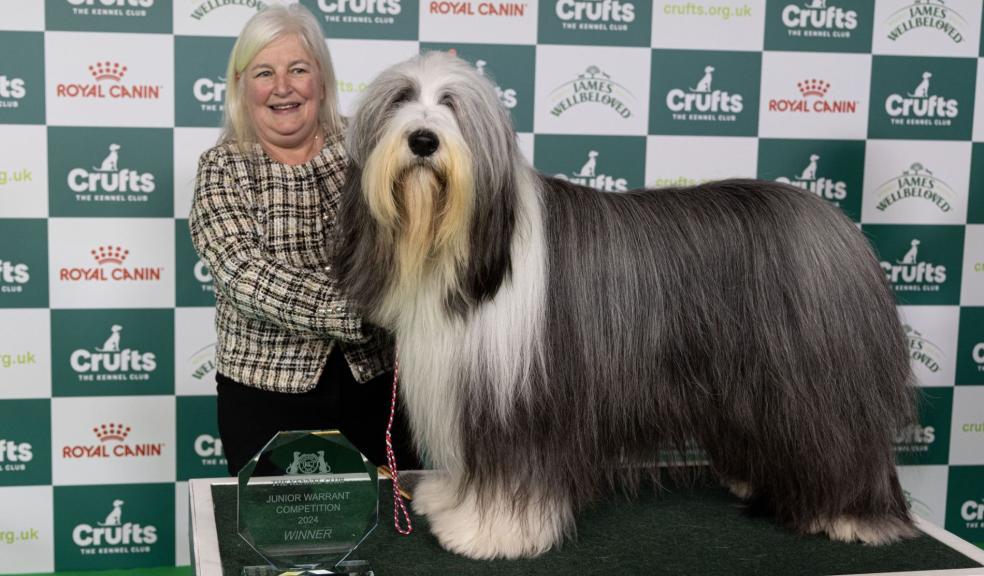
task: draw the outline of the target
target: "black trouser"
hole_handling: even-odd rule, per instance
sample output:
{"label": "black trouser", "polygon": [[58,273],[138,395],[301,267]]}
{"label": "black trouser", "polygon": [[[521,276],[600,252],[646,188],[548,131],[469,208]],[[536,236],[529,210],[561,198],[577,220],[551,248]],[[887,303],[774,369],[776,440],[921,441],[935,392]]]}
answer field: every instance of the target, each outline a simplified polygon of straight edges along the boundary
{"label": "black trouser", "polygon": [[[217,374],[217,409],[218,425],[230,475],[235,475],[278,431],[339,429],[374,465],[386,464],[385,449],[385,430],[389,415],[393,372],[388,372],[364,384],[355,381],[341,351],[337,347],[330,356],[315,388],[305,393],[295,394],[266,391],[236,383],[222,374]],[[398,408],[392,432],[398,467],[402,469],[420,468],[402,411]]]}

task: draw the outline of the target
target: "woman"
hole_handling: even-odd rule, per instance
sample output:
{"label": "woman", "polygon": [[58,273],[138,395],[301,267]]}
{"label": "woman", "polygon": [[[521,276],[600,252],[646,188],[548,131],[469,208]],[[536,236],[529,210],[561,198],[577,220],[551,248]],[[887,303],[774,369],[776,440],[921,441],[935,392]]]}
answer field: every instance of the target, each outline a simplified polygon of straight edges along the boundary
{"label": "woman", "polygon": [[[273,6],[255,15],[245,26],[234,47],[228,65],[224,131],[219,144],[201,156],[189,224],[193,243],[215,278],[216,298],[218,424],[230,473],[234,475],[280,430],[339,428],[373,463],[385,463],[384,432],[388,416],[393,352],[390,339],[363,321],[337,292],[330,265],[337,208],[346,165],[341,120],[336,108],[334,71],[318,22],[304,7]],[[401,468],[417,464],[410,451],[404,451]],[[406,446],[407,433],[399,428],[393,435]]]}

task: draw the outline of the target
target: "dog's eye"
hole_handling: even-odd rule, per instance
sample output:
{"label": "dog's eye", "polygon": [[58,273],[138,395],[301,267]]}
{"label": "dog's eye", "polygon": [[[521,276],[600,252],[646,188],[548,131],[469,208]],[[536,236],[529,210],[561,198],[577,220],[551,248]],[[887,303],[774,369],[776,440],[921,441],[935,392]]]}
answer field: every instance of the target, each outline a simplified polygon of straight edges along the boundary
{"label": "dog's eye", "polygon": [[448,107],[452,112],[455,112],[457,108],[455,99],[449,94],[445,94],[440,98],[439,103],[440,105]]}
{"label": "dog's eye", "polygon": [[393,101],[393,105],[399,105],[409,101],[413,95],[412,89],[408,88],[404,88],[398,92]]}

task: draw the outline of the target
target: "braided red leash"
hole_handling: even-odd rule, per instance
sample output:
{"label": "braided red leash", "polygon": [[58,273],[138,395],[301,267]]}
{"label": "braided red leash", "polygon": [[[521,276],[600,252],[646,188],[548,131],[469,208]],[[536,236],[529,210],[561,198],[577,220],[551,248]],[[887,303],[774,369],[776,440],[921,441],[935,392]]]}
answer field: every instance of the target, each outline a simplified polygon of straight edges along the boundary
{"label": "braided red leash", "polygon": [[[390,414],[386,430],[385,439],[387,461],[392,477],[394,508],[394,525],[397,532],[405,536],[413,532],[412,524],[400,490],[399,479],[395,454],[393,450],[392,437],[392,428],[395,415],[397,396],[397,386],[399,365],[397,360],[394,369],[394,376],[392,390]],[[401,527],[399,518],[401,511],[406,522],[406,528]]]}

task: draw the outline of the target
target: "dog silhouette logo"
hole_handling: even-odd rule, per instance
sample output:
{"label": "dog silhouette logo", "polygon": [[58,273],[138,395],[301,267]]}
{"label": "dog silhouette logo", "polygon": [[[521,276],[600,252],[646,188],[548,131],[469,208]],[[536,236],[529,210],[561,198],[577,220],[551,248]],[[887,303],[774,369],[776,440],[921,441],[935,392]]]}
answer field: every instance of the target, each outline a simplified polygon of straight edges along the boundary
{"label": "dog silhouette logo", "polygon": [[690,92],[705,93],[710,93],[712,90],[711,86],[713,78],[714,67],[709,65],[704,68],[704,74],[697,84],[696,88],[690,88]]}
{"label": "dog silhouette logo", "polygon": [[326,474],[330,473],[330,468],[327,464],[324,457],[324,451],[319,451],[315,453],[303,453],[296,450],[293,454],[293,460],[285,472],[289,475],[297,475]]}
{"label": "dog silhouette logo", "polygon": [[919,98],[925,98],[929,97],[930,82],[930,78],[932,78],[932,73],[927,71],[922,74],[922,81],[917,86],[913,92],[908,94],[910,97]]}
{"label": "dog silhouette logo", "polygon": [[93,170],[100,172],[118,172],[118,152],[120,148],[120,145],[113,143],[109,145],[109,153],[103,160],[99,167],[93,167]]}
{"label": "dog silhouette logo", "polygon": [[920,244],[920,240],[916,239],[911,239],[910,249],[906,253],[901,261],[897,262],[900,264],[909,265],[915,264],[919,261],[917,260],[918,252],[918,247]]}
{"label": "dog silhouette logo", "polygon": [[125,501],[116,498],[113,503],[113,507],[111,511],[107,516],[104,522],[97,523],[101,526],[121,526],[122,507]]}
{"label": "dog silhouette logo", "polygon": [[820,156],[816,154],[811,154],[809,158],[809,164],[802,172],[800,176],[801,180],[811,181],[816,179],[817,171],[817,162],[820,158]]}
{"label": "dog silhouette logo", "polygon": [[575,176],[590,177],[595,176],[596,168],[596,160],[599,153],[593,149],[588,152],[588,159],[584,165],[581,168],[579,172],[574,174]]}
{"label": "dog silhouette logo", "polygon": [[826,0],[811,0],[803,6],[810,9],[824,9],[828,6]]}
{"label": "dog silhouette logo", "polygon": [[101,348],[96,348],[96,351],[103,352],[120,352],[120,333],[123,327],[119,325],[113,325],[111,329],[111,334],[107,339]]}

